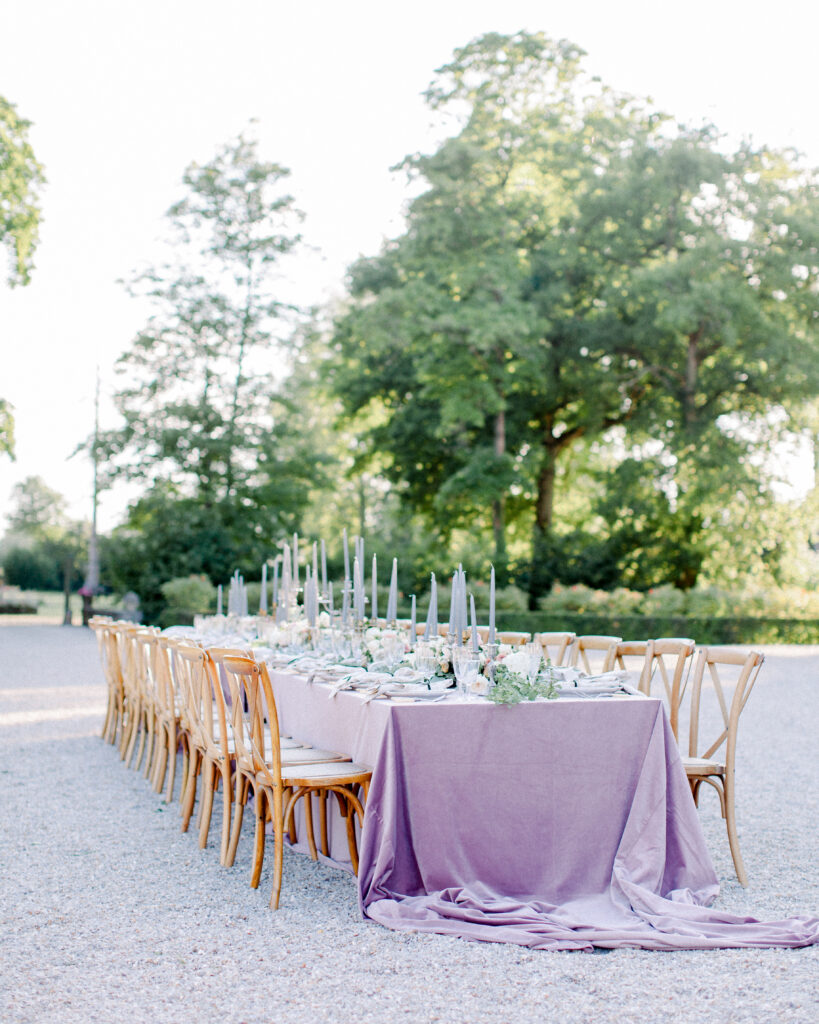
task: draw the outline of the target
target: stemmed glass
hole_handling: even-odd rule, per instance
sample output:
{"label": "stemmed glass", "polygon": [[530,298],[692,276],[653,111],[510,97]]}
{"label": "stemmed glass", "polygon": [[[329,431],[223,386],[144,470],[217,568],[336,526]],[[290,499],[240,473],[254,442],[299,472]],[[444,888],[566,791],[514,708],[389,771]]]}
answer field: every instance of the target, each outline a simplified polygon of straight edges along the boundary
{"label": "stemmed glass", "polygon": [[418,642],[415,648],[415,668],[423,677],[425,683],[429,688],[431,679],[435,674],[437,667],[438,660],[435,652],[431,645],[423,642]]}
{"label": "stemmed glass", "polygon": [[459,691],[462,695],[468,697],[474,693],[480,670],[480,660],[478,654],[467,645],[453,649],[453,667]]}
{"label": "stemmed glass", "polygon": [[530,685],[534,683],[540,671],[543,655],[542,646],[538,643],[534,642],[530,642],[524,645],[523,651],[527,659],[526,675]]}
{"label": "stemmed glass", "polygon": [[403,660],[405,651],[403,638],[395,636],[384,636],[381,642],[381,653],[389,672],[393,673]]}

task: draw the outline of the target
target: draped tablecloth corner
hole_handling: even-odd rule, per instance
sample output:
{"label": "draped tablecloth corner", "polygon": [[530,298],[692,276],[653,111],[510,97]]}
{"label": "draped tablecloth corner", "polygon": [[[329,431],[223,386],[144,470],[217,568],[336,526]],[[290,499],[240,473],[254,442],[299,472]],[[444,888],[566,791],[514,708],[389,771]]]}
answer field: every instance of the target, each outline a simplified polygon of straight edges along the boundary
{"label": "draped tablecloth corner", "polygon": [[720,889],[670,727],[659,700],[563,702],[506,708],[483,705],[391,708],[375,768],[361,842],[358,885],[361,914],[390,928],[432,932],[555,950],[631,947],[660,950],[810,945],[819,942],[819,917],[801,917],[766,923],[709,909]]}

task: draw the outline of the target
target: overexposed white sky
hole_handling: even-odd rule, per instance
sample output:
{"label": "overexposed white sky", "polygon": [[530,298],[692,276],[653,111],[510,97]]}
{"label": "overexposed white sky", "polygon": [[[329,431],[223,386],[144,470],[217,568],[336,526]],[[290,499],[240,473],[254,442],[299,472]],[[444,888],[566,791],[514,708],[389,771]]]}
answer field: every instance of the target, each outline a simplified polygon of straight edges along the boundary
{"label": "overexposed white sky", "polygon": [[[14,483],[37,474],[68,497],[72,515],[90,517],[91,468],[81,457],[67,458],[92,428],[95,366],[101,367],[104,427],[117,423],[108,396],[114,386],[113,364],[145,319],[146,311],[116,283],[139,266],[160,259],[164,212],[181,194],[181,174],[192,160],[204,162],[255,118],[262,156],[291,167],[290,187],[306,217],[302,232],[312,249],[283,266],[282,300],[313,304],[342,293],[345,267],[400,231],[406,182],[388,169],[408,153],[433,148],[436,135],[420,94],[454,49],[486,31],[538,30],[576,42],[588,52],[587,68],[615,88],[651,98],[686,123],[713,122],[733,138],[798,149],[819,166],[819,120],[815,113],[819,5],[812,0],[690,0],[682,6],[647,0],[468,0],[390,4],[380,0],[317,0],[299,5],[279,0],[140,0],[139,5],[118,0],[0,0],[0,91],[33,125],[30,139],[47,175],[41,242],[31,285],[11,289],[0,283],[0,394],[16,407],[17,462],[0,457],[0,533]],[[99,519],[105,529],[120,518],[128,491],[117,489],[103,496]]]}

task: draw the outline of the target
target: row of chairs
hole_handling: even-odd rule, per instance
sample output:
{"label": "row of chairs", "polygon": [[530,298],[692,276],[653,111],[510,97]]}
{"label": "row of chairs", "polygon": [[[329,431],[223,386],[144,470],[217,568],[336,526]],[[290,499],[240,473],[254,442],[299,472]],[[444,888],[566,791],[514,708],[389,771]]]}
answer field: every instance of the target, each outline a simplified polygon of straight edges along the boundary
{"label": "row of chairs", "polygon": [[[108,705],[102,735],[108,742],[117,745],[122,759],[144,773],[158,793],[164,792],[168,804],[174,799],[176,760],[181,750],[181,779],[179,795],[183,831],[187,831],[198,799],[199,846],[207,846],[215,796],[222,790],[221,864],[233,866],[241,834],[245,806],[253,799],[255,826],[250,885],[256,888],[260,883],[268,825],[274,834],[272,909],[278,908],[282,884],[284,835],[297,842],[295,808],[303,800],[305,837],[312,859],[329,854],[328,806],[334,798],[344,819],[351,862],[357,871],[356,819],[361,826],[372,772],[343,754],[316,748],[279,732],[275,700],[266,666],[258,664],[246,650],[205,649],[193,643],[164,636],[157,630],[97,617],[89,621],[97,637],[108,686]],[[314,797],[319,816],[319,845],[315,838],[313,818]]]}
{"label": "row of chairs", "polygon": [[[765,658],[761,652],[712,647],[697,648],[691,638],[661,638],[642,641],[626,641],[616,636],[576,636],[573,632],[535,634],[534,639],[556,666],[569,665],[580,667],[587,672],[621,669],[629,672],[636,687],[647,696],[657,689],[666,706],[673,735],[682,748],[682,760],[695,803],[699,803],[700,789],[704,782],[717,791],[738,881],[746,887],[748,880],[739,846],[735,807],[735,773],[738,723]],[[687,711],[687,745],[683,739],[683,711]],[[691,695],[688,707],[683,704],[688,689]],[[706,709],[704,701],[710,697],[711,709]]]}
{"label": "row of chairs", "polygon": [[[346,821],[351,861],[357,867],[354,815],[361,822],[370,777],[368,769],[335,752],[316,749],[278,732],[274,697],[265,665],[258,666],[247,651],[209,649],[163,636],[153,629],[93,618],[107,677],[109,700],[102,736],[119,747],[123,761],[139,766],[168,803],[173,800],[178,749],[182,754],[180,797],[183,832],[189,828],[200,778],[199,839],[202,848],[207,844],[214,797],[222,789],[221,861],[232,866],[241,832],[244,808],[252,792],[257,815],[251,884],[258,887],[263,860],[265,822],[271,822],[275,838],[274,888],[270,906],[277,906],[281,887],[282,842],[285,829],[295,842],[294,805],[304,797],[306,838],[312,857],[317,856],[312,817],[313,793],[317,795],[322,853],[328,854],[327,803],[333,792]],[[500,633],[499,642],[515,645],[534,639],[554,666],[576,666],[589,673],[622,669],[630,672],[637,689],[649,696],[655,689],[665,701],[674,738],[683,746],[682,760],[696,804],[704,782],[716,789],[738,879],[745,886],[748,878],[740,853],[735,810],[735,771],[738,722],[765,658],[761,653],[702,647],[695,655],[695,642],[687,638],[664,638],[629,642],[613,636],[577,636],[572,632]],[[685,693],[689,692],[687,753],[681,739]],[[712,696],[718,712],[709,719],[702,709],[704,697]]]}

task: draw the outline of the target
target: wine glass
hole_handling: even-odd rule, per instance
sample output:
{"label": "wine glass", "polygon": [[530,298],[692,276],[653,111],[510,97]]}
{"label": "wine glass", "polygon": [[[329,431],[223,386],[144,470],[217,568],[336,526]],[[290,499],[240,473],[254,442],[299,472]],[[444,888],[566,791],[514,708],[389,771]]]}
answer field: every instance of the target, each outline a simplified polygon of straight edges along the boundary
{"label": "wine glass", "polygon": [[530,684],[534,683],[540,671],[543,653],[541,645],[535,642],[529,642],[523,646],[523,651],[527,659],[526,675]]}
{"label": "wine glass", "polygon": [[454,648],[453,655],[453,667],[459,691],[464,696],[468,697],[475,691],[480,669],[480,662],[479,655],[468,646]]}
{"label": "wine glass", "polygon": [[389,672],[393,673],[403,660],[405,651],[403,638],[395,636],[383,636],[381,643],[381,654]]}
{"label": "wine glass", "polygon": [[429,688],[431,678],[433,677],[436,671],[438,661],[437,656],[432,646],[424,642],[420,642],[416,644],[415,653],[415,667],[419,673],[423,676],[424,681]]}

